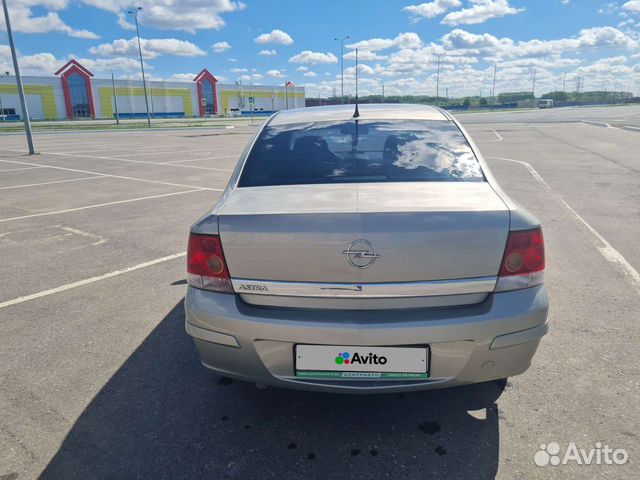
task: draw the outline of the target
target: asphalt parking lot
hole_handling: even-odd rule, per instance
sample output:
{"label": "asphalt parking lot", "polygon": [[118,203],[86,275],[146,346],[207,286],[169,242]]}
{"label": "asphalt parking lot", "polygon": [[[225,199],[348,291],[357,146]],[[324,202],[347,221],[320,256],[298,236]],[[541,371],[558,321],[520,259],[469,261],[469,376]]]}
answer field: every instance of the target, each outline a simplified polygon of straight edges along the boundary
{"label": "asphalt parking lot", "polygon": [[[580,119],[618,126],[640,125],[640,107],[460,115],[505,191],[541,219],[545,233],[551,326],[528,373],[510,380],[504,389],[494,386],[380,396],[345,396],[267,389],[225,379],[201,367],[193,345],[184,332],[185,253],[188,227],[219,198],[238,156],[255,128],[37,134],[38,156],[26,156],[23,135],[0,135],[0,359],[0,480],[94,478],[510,478],[637,478],[640,422],[640,274],[640,132],[581,123]],[[591,449],[597,442],[628,451],[627,465],[573,465],[537,467],[532,460],[541,445],[551,442]]]}

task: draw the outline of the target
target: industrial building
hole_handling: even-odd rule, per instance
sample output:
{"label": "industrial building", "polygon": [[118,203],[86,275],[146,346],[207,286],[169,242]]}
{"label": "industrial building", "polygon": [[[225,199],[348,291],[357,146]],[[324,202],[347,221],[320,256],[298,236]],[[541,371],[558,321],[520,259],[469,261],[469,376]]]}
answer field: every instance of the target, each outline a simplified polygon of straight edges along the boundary
{"label": "industrial building", "polygon": [[[29,114],[31,120],[54,120],[100,118],[115,118],[116,112],[120,118],[138,118],[147,117],[143,84],[140,80],[113,80],[109,78],[95,78],[92,72],[73,59],[64,65],[52,76],[22,76]],[[220,83],[205,67],[191,82],[177,81],[147,81],[147,93],[151,116],[157,118],[168,118],[247,115],[253,112],[265,114],[284,109],[305,107],[305,88],[295,86],[291,81],[278,86],[227,84]],[[14,75],[2,75],[0,79],[0,117],[6,120],[18,120],[23,118]]]}

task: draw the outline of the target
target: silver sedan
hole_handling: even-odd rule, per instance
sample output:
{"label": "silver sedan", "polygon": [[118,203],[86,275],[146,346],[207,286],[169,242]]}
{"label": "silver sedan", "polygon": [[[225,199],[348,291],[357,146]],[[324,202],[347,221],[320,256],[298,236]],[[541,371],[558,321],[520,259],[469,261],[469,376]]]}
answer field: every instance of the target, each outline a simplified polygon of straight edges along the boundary
{"label": "silver sedan", "polygon": [[461,125],[449,113],[437,108],[414,105],[361,105],[358,113],[350,106],[308,108],[277,113],[259,130],[240,160],[221,199],[214,208],[191,227],[188,250],[188,292],[186,298],[186,330],[193,338],[204,365],[222,374],[260,384],[324,391],[371,393],[437,388],[495,380],[522,373],[529,368],[542,336],[547,332],[548,299],[543,282],[545,262],[543,237],[539,221],[515,203],[498,186],[480,152]]}

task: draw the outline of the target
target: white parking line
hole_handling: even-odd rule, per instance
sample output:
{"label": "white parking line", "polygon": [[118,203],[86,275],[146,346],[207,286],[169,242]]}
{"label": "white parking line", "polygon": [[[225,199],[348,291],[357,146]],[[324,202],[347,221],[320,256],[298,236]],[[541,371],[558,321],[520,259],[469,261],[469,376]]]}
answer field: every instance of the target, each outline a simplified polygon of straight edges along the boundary
{"label": "white parking line", "polygon": [[612,126],[608,123],[604,122],[593,121],[587,120],[581,120],[582,123],[589,125],[607,128],[614,129],[619,129],[618,127],[614,127]]}
{"label": "white parking line", "polygon": [[596,240],[595,245],[600,254],[610,263],[629,277],[634,288],[640,295],[640,273],[626,260],[622,254],[618,251],[596,230],[562,198],[552,190],[548,184],[532,166],[529,162],[522,161],[508,158],[488,156],[485,158],[489,158],[511,162],[518,163],[526,167],[534,178],[545,188],[552,197],[572,214],[579,222],[583,224]]}
{"label": "white parking line", "polygon": [[236,147],[210,147],[205,149],[189,150],[177,150],[175,149],[167,151],[157,152],[158,151],[150,152],[136,153],[124,154],[110,155],[110,157],[116,157],[118,158],[123,157],[138,156],[161,155],[174,154],[178,153],[181,155],[191,153],[200,153],[198,152],[214,153],[218,150],[231,148],[241,150],[240,148]]}
{"label": "white parking line", "polygon": [[102,275],[96,276],[43,291],[3,302],[0,303],[0,309],[32,300],[44,297],[65,291],[97,282],[103,280],[144,268],[185,256],[187,252],[182,252],[142,263],[123,269],[110,272]]}
{"label": "white parking line", "polygon": [[[164,164],[173,165],[173,164],[193,162],[198,161],[211,160],[215,160],[225,158],[238,158],[240,155],[225,155],[227,156],[208,157],[193,159],[164,162]],[[225,169],[210,167],[211,169],[220,171],[231,172],[234,170],[230,169]]]}
{"label": "white parking line", "polygon": [[101,244],[107,243],[108,240],[100,235],[95,234],[78,229],[70,227],[64,226],[60,226],[61,229],[71,234],[75,234],[83,237],[88,238],[95,240],[91,245],[94,246],[103,245]]}
{"label": "white parking line", "polygon": [[134,160],[122,158],[102,156],[81,155],[71,154],[60,154],[49,152],[39,152],[45,154],[63,156],[92,159],[104,160],[108,160],[132,163],[149,164],[153,165],[168,166],[196,169],[205,170],[217,170],[209,167],[203,167],[187,165],[173,165],[165,163],[138,160]]}
{"label": "white parking line", "polygon": [[[170,153],[178,151],[183,145],[176,145],[167,150],[170,147],[159,145],[144,145],[134,144],[128,145],[120,143],[118,147],[112,144],[96,145],[91,144],[91,145],[80,148],[72,148],[54,152],[59,154],[72,153],[81,153],[89,151],[89,152],[93,153],[101,151],[106,151],[110,152],[123,150],[128,151],[134,151],[160,149],[164,149],[166,150],[156,153]],[[214,146],[210,147],[211,150],[228,149],[234,148],[243,149],[242,145],[238,146]],[[65,145],[60,145],[53,143],[43,147],[47,149],[54,149],[58,147],[65,147]],[[121,156],[119,154],[115,156]]]}
{"label": "white parking line", "polygon": [[115,178],[157,184],[187,188],[197,188],[212,191],[224,191],[224,189],[218,188],[202,187],[193,185],[189,185],[167,182],[152,180],[120,175],[106,174],[98,172],[55,166],[23,162],[12,160],[0,160],[0,162],[13,163],[28,165],[37,165],[43,168],[48,168],[74,172],[105,176]]}
{"label": "white parking line", "polygon": [[94,179],[107,178],[110,176],[108,175],[96,175],[96,176],[76,178],[72,179],[63,180],[46,182],[29,184],[25,184],[12,186],[0,187],[0,190],[5,190],[30,187],[38,186],[55,184],[88,180]]}
{"label": "white parking line", "polygon": [[[497,138],[493,140],[476,140],[476,142],[481,143],[495,143],[503,141],[504,139],[495,129],[491,129],[491,132],[493,132]],[[481,132],[486,132],[486,130],[481,130]]]}
{"label": "white parking line", "polygon": [[89,209],[121,204],[134,202],[165,197],[178,195],[197,192],[207,190],[203,188],[199,188],[197,189],[177,192],[161,194],[124,200],[96,204],[51,212],[46,212],[2,219],[0,219],[0,223],[2,223],[19,220],[37,217],[54,215],[79,211]]}
{"label": "white parking line", "polygon": [[42,168],[46,168],[42,166],[38,166],[36,167],[30,167],[18,168],[12,169],[0,170],[0,173],[10,172],[28,170]]}

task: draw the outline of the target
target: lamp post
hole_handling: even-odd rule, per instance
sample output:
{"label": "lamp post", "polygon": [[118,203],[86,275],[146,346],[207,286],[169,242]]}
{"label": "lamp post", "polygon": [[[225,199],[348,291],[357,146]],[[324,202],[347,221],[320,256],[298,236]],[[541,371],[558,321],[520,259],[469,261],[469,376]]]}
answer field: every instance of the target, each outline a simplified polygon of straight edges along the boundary
{"label": "lamp post", "polygon": [[497,66],[497,62],[494,66],[493,83],[491,95],[491,103],[494,104],[495,102],[495,90],[496,82]]}
{"label": "lamp post", "polygon": [[140,37],[139,33],[138,18],[138,14],[142,9],[142,7],[137,7],[135,11],[128,11],[128,13],[134,15],[136,29],[137,41],[139,49],[139,54],[142,76],[147,118],[148,127],[151,127],[151,118],[148,99],[146,81],[144,70],[143,60]]}
{"label": "lamp post", "polygon": [[439,86],[440,66],[440,59],[441,55],[437,55],[437,71],[436,90],[436,107],[439,103]]}
{"label": "lamp post", "polygon": [[338,38],[334,38],[335,41],[340,41],[340,45],[341,49],[340,50],[341,72],[341,103],[344,103],[344,56],[343,52],[344,48],[344,42],[345,40],[350,38],[349,34],[340,39]]}
{"label": "lamp post", "polygon": [[30,155],[35,154],[35,150],[32,135],[31,125],[25,96],[18,64],[17,56],[12,33],[8,9],[6,0],[2,0],[5,21],[7,32],[14,68],[18,92],[20,100],[22,112],[29,152]]}
{"label": "lamp post", "polygon": [[535,102],[535,90],[536,76],[537,70],[535,67],[533,70],[532,93],[531,106],[531,108],[534,108]]}
{"label": "lamp post", "polygon": [[114,76],[113,69],[111,69],[112,90],[113,91],[114,105],[115,110],[116,124],[118,125],[120,124],[119,117],[117,99],[116,93]]}
{"label": "lamp post", "polygon": [[284,85],[285,93],[285,110],[288,110],[288,81],[285,81]]}
{"label": "lamp post", "polygon": [[251,111],[251,124],[253,127],[254,123],[254,116],[255,102],[253,90],[253,83],[251,79],[250,81],[249,104]]}

